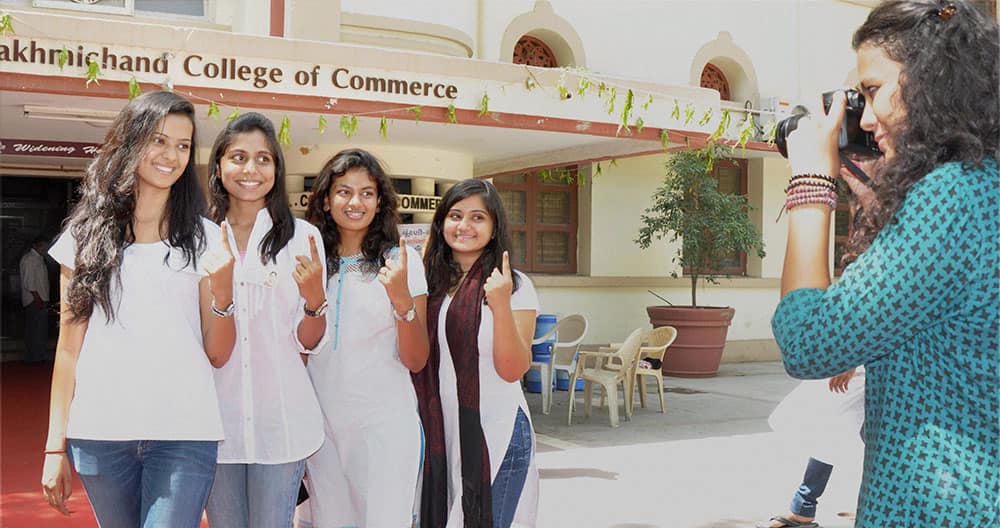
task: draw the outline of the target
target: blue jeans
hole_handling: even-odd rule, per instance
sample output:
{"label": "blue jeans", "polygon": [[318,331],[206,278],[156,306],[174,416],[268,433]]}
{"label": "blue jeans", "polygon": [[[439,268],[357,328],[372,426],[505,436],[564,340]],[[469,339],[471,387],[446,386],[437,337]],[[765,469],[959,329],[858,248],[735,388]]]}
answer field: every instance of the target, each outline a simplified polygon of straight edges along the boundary
{"label": "blue jeans", "polygon": [[80,476],[93,510],[101,528],[198,528],[215,473],[218,441],[165,441],[151,440],[129,441],[110,441],[69,439],[69,452],[71,463]]}
{"label": "blue jeans", "polygon": [[815,518],[818,499],[823,493],[832,473],[833,466],[825,463],[814,458],[810,458],[801,485],[793,497],[790,509],[792,513],[805,517]]}
{"label": "blue jeans", "polygon": [[221,463],[217,465],[215,481],[209,496],[207,507],[209,523],[212,528],[260,528],[291,527],[300,485],[305,467],[305,459],[298,461],[281,464],[237,464]]}
{"label": "blue jeans", "polygon": [[509,528],[512,524],[525,482],[532,455],[532,431],[530,423],[523,411],[519,408],[515,422],[510,443],[492,486],[493,528]]}

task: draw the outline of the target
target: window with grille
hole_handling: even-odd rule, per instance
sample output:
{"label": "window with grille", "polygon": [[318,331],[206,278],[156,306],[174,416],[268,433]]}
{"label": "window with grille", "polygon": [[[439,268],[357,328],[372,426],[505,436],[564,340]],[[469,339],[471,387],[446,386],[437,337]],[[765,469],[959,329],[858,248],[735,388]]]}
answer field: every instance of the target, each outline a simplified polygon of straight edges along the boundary
{"label": "window with grille", "polygon": [[533,66],[553,68],[559,66],[555,55],[549,47],[541,40],[537,38],[526,35],[521,37],[514,47],[512,62],[516,64],[522,64]]}
{"label": "window with grille", "polygon": [[730,100],[730,90],[728,81],[724,73],[717,67],[710,63],[706,64],[702,72],[700,84],[701,87],[713,89],[718,91],[722,100]]}
{"label": "window with grille", "polygon": [[[512,265],[523,272],[576,274],[577,228],[577,196],[576,167],[552,170],[545,175],[537,172],[495,177],[493,181],[498,190],[506,211],[513,246],[510,255]],[[569,182],[554,175],[570,176],[573,181]]]}

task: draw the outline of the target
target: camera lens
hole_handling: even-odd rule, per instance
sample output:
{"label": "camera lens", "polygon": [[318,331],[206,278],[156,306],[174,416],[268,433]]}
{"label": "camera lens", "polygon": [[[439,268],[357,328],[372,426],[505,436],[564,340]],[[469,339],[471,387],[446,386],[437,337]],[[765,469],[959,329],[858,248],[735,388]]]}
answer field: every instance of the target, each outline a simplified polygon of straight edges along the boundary
{"label": "camera lens", "polygon": [[775,129],[775,143],[781,155],[786,158],[788,157],[787,150],[787,136],[796,129],[801,118],[809,114],[807,109],[801,105],[793,108],[792,115],[778,122]]}

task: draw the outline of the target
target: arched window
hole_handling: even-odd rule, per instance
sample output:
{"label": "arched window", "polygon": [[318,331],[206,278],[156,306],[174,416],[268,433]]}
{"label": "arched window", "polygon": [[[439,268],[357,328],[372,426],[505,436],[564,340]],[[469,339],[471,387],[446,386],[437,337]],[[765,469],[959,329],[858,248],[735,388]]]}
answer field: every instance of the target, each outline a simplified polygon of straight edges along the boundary
{"label": "arched window", "polygon": [[708,62],[702,71],[700,85],[701,87],[714,89],[719,92],[722,100],[730,100],[730,95],[729,84],[724,73],[717,67]]}
{"label": "arched window", "polygon": [[555,55],[549,47],[541,40],[532,36],[524,35],[519,39],[514,48],[512,62],[515,64],[523,64],[531,66],[544,67],[552,68],[558,66]]}

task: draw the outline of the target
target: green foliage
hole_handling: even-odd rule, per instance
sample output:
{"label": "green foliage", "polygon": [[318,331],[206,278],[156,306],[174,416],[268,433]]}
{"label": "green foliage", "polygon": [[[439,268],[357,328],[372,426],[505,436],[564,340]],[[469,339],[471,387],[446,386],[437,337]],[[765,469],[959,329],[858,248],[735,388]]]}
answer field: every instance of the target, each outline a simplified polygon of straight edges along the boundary
{"label": "green foliage", "polygon": [[710,107],[706,108],[706,109],[698,123],[699,126],[703,126],[707,124],[711,120],[713,113],[713,109]]}
{"label": "green foliage", "polygon": [[731,122],[731,119],[729,110],[723,110],[722,116],[716,129],[708,138],[710,140],[714,140],[724,136]]}
{"label": "green foliage", "polygon": [[644,121],[641,116],[637,117],[635,125],[638,133],[641,133],[644,127]]}
{"label": "green foliage", "polygon": [[456,110],[454,104],[450,104],[447,108],[447,118],[449,123],[454,124],[458,124]]}
{"label": "green foliage", "polygon": [[589,78],[585,76],[581,76],[578,85],[577,94],[584,97],[591,86],[592,82]]}
{"label": "green foliage", "polygon": [[232,111],[226,118],[227,121],[231,121],[239,117],[241,114],[238,108]]}
{"label": "green foliage", "polygon": [[642,105],[642,110],[647,111],[650,105],[653,101],[653,96],[650,94],[647,99]]}
{"label": "green foliage", "polygon": [[667,151],[669,147],[669,133],[667,129],[661,129],[660,134],[660,141],[664,151]]}
{"label": "green foliage", "polygon": [[774,144],[776,137],[777,123],[773,120],[769,120],[764,127],[764,135],[768,143],[772,145]]}
{"label": "green foliage", "polygon": [[12,18],[10,14],[5,13],[2,15],[0,15],[0,36],[7,36],[15,34],[12,23]]}
{"label": "green foliage", "polygon": [[128,87],[128,99],[130,100],[134,99],[139,96],[142,92],[141,88],[136,78],[132,76],[129,82]]}
{"label": "green foliage", "polygon": [[695,107],[690,103],[686,104],[684,109],[685,113],[684,123],[685,125],[689,124],[692,120],[695,112]]}
{"label": "green foliage", "polygon": [[489,115],[489,98],[488,93],[484,92],[479,105],[479,110],[478,117],[482,118],[483,117]]}
{"label": "green foliage", "polygon": [[280,145],[285,146],[291,145],[292,141],[290,137],[290,119],[288,116],[284,116],[281,123],[277,136]]}
{"label": "green foliage", "polygon": [[608,99],[607,104],[608,104],[607,111],[608,115],[613,115],[615,108],[617,96],[617,87],[611,85],[606,91],[608,95]]}
{"label": "green foliage", "polygon": [[86,83],[87,88],[92,82],[100,85],[98,77],[102,75],[99,64],[92,58],[90,58],[88,64],[87,71],[85,75]]}
{"label": "green foliage", "polygon": [[353,115],[343,115],[340,119],[340,130],[348,140],[356,133],[358,125],[357,117]]}
{"label": "green foliage", "polygon": [[220,110],[218,106],[214,101],[210,101],[208,110],[207,115],[210,118],[214,118],[220,116]]}
{"label": "green foliage", "polygon": [[673,103],[673,107],[671,113],[671,117],[675,120],[680,120],[680,108],[678,100],[674,98]]}
{"label": "green foliage", "polygon": [[62,71],[65,65],[68,61],[69,54],[68,50],[64,44],[62,48],[59,52],[57,56],[57,64]]}
{"label": "green foliage", "polygon": [[631,134],[631,130],[629,127],[629,122],[634,104],[634,92],[629,88],[626,93],[625,101],[623,106],[619,124],[616,135],[620,133],[624,127],[627,134]]}
{"label": "green foliage", "polygon": [[739,147],[740,145],[745,153],[746,150],[746,145],[753,137],[756,128],[752,113],[747,112],[744,122],[740,125],[739,136]]}
{"label": "green foliage", "polygon": [[702,149],[679,152],[671,155],[667,162],[665,179],[652,198],[652,205],[641,215],[641,227],[635,242],[643,249],[650,247],[655,241],[664,239],[672,243],[681,240],[681,246],[672,260],[682,266],[691,279],[692,306],[697,306],[697,279],[702,278],[717,284],[717,278],[726,275],[718,270],[736,251],[747,252],[755,251],[758,256],[764,257],[762,236],[747,216],[750,207],[745,196],[723,193],[718,190],[718,182],[707,168],[709,161],[729,158],[733,148],[712,141]]}
{"label": "green foliage", "polygon": [[387,138],[387,118],[383,115],[380,120],[379,129],[379,133],[382,138],[385,139]]}
{"label": "green foliage", "polygon": [[325,133],[325,131],[328,127],[328,120],[324,115],[320,115],[318,119],[318,130],[321,135]]}
{"label": "green foliage", "polygon": [[412,106],[414,107],[409,107],[407,110],[411,112],[415,117],[415,121],[419,124],[422,114],[422,106]]}

